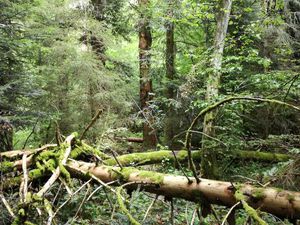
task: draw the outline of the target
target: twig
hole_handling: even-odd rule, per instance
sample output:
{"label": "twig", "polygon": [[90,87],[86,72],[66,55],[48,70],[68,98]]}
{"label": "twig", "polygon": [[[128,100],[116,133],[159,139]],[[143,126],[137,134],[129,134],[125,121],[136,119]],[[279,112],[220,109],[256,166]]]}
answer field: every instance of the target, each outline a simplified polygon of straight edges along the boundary
{"label": "twig", "polygon": [[193,211],[192,218],[190,225],[194,225],[195,220],[198,208],[197,210],[197,208]]}
{"label": "twig", "polygon": [[[96,188],[88,197],[86,201],[89,201],[92,196],[104,186],[100,186]],[[115,183],[118,181],[114,181],[107,183],[107,185],[110,185]]]}
{"label": "twig", "polygon": [[116,189],[117,191],[116,190],[117,199],[121,209],[126,215],[130,221],[132,223],[130,224],[137,225],[141,225],[130,213],[126,207],[124,203],[124,202],[123,198],[124,199],[121,194],[121,192],[125,186],[131,185],[132,184],[136,184],[136,182],[130,182],[125,184],[121,186],[120,186]]}
{"label": "twig", "polygon": [[101,114],[103,111],[102,109],[99,109],[95,116],[94,116],[89,124],[85,129],[80,137],[80,140],[82,140],[88,131],[94,124],[99,118]]}
{"label": "twig", "polygon": [[26,146],[28,141],[33,133],[35,132],[35,129],[38,123],[39,119],[38,118],[34,126],[33,127],[31,132],[26,139],[22,149],[25,149]]}
{"label": "twig", "polygon": [[69,197],[66,201],[61,204],[53,214],[52,216],[48,218],[48,220],[47,224],[50,225],[51,225],[52,221],[58,212],[71,200],[73,196],[74,196],[79,192],[87,185],[93,180],[91,179],[89,180],[83,184],[80,188],[71,195]]}
{"label": "twig", "polygon": [[235,177],[242,178],[255,183],[263,187],[264,187],[264,184],[263,184],[258,181],[251,178],[246,177],[241,175],[235,175],[231,177]]}
{"label": "twig", "polygon": [[146,219],[151,209],[155,203],[158,197],[158,196],[157,194],[154,200],[153,198],[153,200],[149,206],[146,212],[142,221],[143,224]]}
{"label": "twig", "polygon": [[3,194],[0,194],[0,196],[1,200],[8,211],[12,218],[16,218],[16,217],[12,209],[9,204],[6,200]]}
{"label": "twig", "polygon": [[240,201],[238,202],[230,208],[230,209],[224,218],[222,224],[220,225],[225,225],[226,222],[228,218],[234,209],[239,205],[240,205],[241,202]]}
{"label": "twig", "polygon": [[196,211],[199,221],[199,223],[202,224],[202,218],[201,214],[199,210],[199,206],[198,208],[197,206]]}
{"label": "twig", "polygon": [[248,215],[245,221],[244,225],[247,225],[249,220],[252,218]]}
{"label": "twig", "polygon": [[69,186],[67,184],[65,180],[61,177],[59,177],[59,179],[61,182],[65,187],[65,188],[69,195],[72,195],[73,193]]}
{"label": "twig", "polygon": [[53,206],[61,190],[63,184],[61,183],[59,186],[58,190],[54,197],[52,201],[52,204]]}
{"label": "twig", "polygon": [[171,216],[170,214],[171,225],[172,225],[176,224],[174,222],[174,201],[172,197],[170,202],[171,206]]}
{"label": "twig", "polygon": [[214,216],[218,223],[219,225],[220,223],[220,219],[214,207],[212,206],[214,205],[211,205],[212,213]]}
{"label": "twig", "polygon": [[44,205],[46,212],[47,210],[48,216],[49,216],[47,221],[47,225],[51,225],[52,224],[52,220],[54,216],[54,213],[51,205],[49,201],[45,198],[44,201]]}
{"label": "twig", "polygon": [[176,156],[176,152],[175,154],[174,150],[171,150],[174,156],[175,160],[179,167],[181,171],[182,171],[184,175],[187,179],[189,184],[193,183],[193,181],[188,177],[183,168],[178,160]]}
{"label": "twig", "polygon": [[294,76],[290,85],[289,86],[289,87],[286,93],[283,101],[285,102],[290,91],[292,87],[298,78],[299,78],[300,74],[298,74]]}
{"label": "twig", "polygon": [[116,155],[114,151],[112,149],[111,151],[115,160],[119,166],[122,171],[123,168]]}
{"label": "twig", "polygon": [[27,156],[25,153],[22,158],[22,162],[23,176],[23,181],[21,182],[24,182],[23,197],[22,202],[24,202],[25,204],[27,194],[28,192],[28,180],[27,165]]}
{"label": "twig", "polygon": [[88,183],[87,187],[88,185],[88,188],[81,203],[80,204],[75,215],[71,221],[71,224],[73,222],[75,218],[77,218],[78,215],[83,205],[87,198],[87,196],[90,190],[90,186]]}
{"label": "twig", "polygon": [[105,187],[103,190],[107,199],[109,204],[111,208],[112,213],[113,213],[115,209],[113,208],[115,207],[112,202],[112,201],[107,192],[105,189]]}
{"label": "twig", "polygon": [[197,175],[191,152],[191,132],[198,121],[203,116],[219,107],[220,106],[225,104],[226,103],[238,100],[249,101],[256,101],[261,102],[274,103],[292,108],[300,112],[300,108],[291,104],[277,100],[267,99],[254,97],[242,96],[234,96],[222,100],[214,104],[209,106],[204,109],[195,117],[187,131],[185,141],[185,148],[187,149],[188,153],[188,159],[192,172],[198,183],[200,181]]}

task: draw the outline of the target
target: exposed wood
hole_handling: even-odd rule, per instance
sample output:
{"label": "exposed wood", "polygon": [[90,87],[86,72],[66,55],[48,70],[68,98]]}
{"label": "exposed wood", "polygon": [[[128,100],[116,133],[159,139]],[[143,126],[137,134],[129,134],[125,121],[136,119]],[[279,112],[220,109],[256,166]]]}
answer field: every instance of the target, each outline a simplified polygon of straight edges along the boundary
{"label": "exposed wood", "polygon": [[143,143],[144,141],[144,139],[142,138],[137,138],[131,137],[126,139],[127,141],[128,142],[139,143]]}
{"label": "exposed wood", "polygon": [[57,145],[55,144],[49,144],[45,145],[40,148],[38,148],[34,150],[20,150],[8,151],[2,152],[0,153],[0,157],[10,158],[21,157],[24,155],[22,154],[32,155],[30,154],[35,154],[48,149],[49,148],[57,147]]}
{"label": "exposed wood", "polygon": [[[68,162],[67,167],[71,173],[78,172],[78,167],[85,175],[89,174],[96,177],[104,182],[111,182],[121,178],[124,183],[132,182],[148,184],[144,186],[143,190],[153,193],[166,196],[168,198],[172,198],[172,197],[185,199],[191,201],[198,202],[204,198],[210,203],[213,204],[224,205],[230,207],[234,206],[238,201],[235,197],[235,192],[231,182],[217,181],[216,180],[202,179],[200,183],[197,183],[195,179],[191,177],[194,183],[190,184],[184,176],[178,176],[146,171],[139,170],[131,168],[125,168],[121,171],[119,167],[98,166],[93,163],[89,163],[72,160]],[[251,185],[243,184],[234,184],[239,190],[245,198],[245,202],[254,208],[261,208],[259,210],[274,214],[279,217],[296,219],[300,219],[300,193],[272,188],[258,188]],[[134,184],[126,187],[131,188],[137,187]],[[157,184],[155,185],[148,185],[150,184]]]}

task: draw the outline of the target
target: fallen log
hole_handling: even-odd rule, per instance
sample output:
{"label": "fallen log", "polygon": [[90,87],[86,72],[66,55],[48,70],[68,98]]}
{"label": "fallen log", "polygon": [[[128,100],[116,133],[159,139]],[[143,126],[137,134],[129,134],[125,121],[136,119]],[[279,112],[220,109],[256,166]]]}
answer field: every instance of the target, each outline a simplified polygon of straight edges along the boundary
{"label": "fallen log", "polygon": [[[175,159],[172,150],[162,150],[160,151],[147,152],[139,153],[135,153],[127,154],[117,157],[118,162],[123,166],[138,165],[146,165],[159,163],[163,161],[167,161],[174,162]],[[287,161],[291,159],[290,155],[275,153],[262,152],[254,151],[244,151],[241,150],[237,151],[233,151],[227,152],[226,157],[236,158],[244,160],[254,160],[272,162],[282,162]],[[180,162],[187,162],[188,157],[188,153],[185,149],[180,151],[175,151],[176,158]],[[201,161],[201,150],[197,150],[192,152],[192,157],[194,161]],[[104,161],[104,164],[112,166],[117,164],[116,159],[112,158]],[[220,158],[224,157],[224,153],[220,151]]]}
{"label": "fallen log", "polygon": [[142,138],[138,138],[130,137],[126,139],[128,143],[129,142],[138,143],[143,143],[144,141],[144,139]]}
{"label": "fallen log", "polygon": [[[165,196],[168,198],[182,198],[190,201],[199,202],[204,200],[210,203],[219,205],[232,206],[242,201],[251,207],[271,213],[277,216],[292,219],[300,219],[300,193],[288,191],[284,191],[273,188],[258,188],[254,186],[243,184],[233,184],[229,182],[201,179],[200,183],[196,182],[195,178],[188,178],[184,176],[171,175],[148,171],[144,171],[133,168],[123,167],[133,162],[141,164],[160,162],[163,160],[175,160],[172,151],[161,151],[145,153],[138,153],[126,155],[118,157],[118,163],[123,164],[122,168],[104,165],[98,166],[99,162],[95,163],[90,163],[73,160],[85,154],[91,155],[99,158],[103,164],[117,165],[117,162],[98,150],[91,147],[83,143],[79,143],[79,147],[68,143],[68,153],[69,159],[66,164],[61,162],[66,158],[63,154],[67,146],[63,145],[57,148],[48,149],[46,152],[40,149],[27,157],[23,158],[23,166],[29,165],[27,178],[27,183],[51,176],[55,168],[61,170],[52,182],[46,182],[52,184],[59,178],[77,177],[78,174],[86,176],[83,178],[92,178],[101,184],[117,181],[124,183],[133,182],[131,185],[126,185],[126,188],[135,188],[138,184],[142,184],[143,190]],[[246,159],[250,157],[259,159],[264,158],[270,160],[269,156],[272,156],[272,160],[287,160],[289,156],[278,154],[236,151],[233,156]],[[21,185],[23,177],[18,175],[14,177],[2,180],[2,190],[10,189]],[[187,160],[187,151],[183,150],[175,153],[177,159],[182,162]],[[7,156],[13,156],[13,158],[30,154],[28,151],[21,152],[3,153]],[[193,151],[193,157],[200,160],[200,151]],[[51,185],[47,185],[47,190],[49,189]],[[14,161],[10,162],[5,163],[14,163]],[[0,169],[3,172],[2,166]],[[236,193],[239,193],[238,198]]]}
{"label": "fallen log", "polygon": [[[127,166],[140,165],[138,166],[160,163],[163,161],[175,162],[174,153],[170,150],[160,150],[151,152],[135,153],[127,154],[117,157],[117,162],[115,158],[108,158],[107,155],[101,155],[105,160],[102,162],[106,165],[110,166],[117,165],[118,161],[122,166]],[[254,160],[270,162],[284,162],[290,160],[292,156],[284,154],[263,152],[253,151],[244,151],[240,150],[238,151],[231,151],[226,154],[227,157],[236,158],[244,160]],[[4,152],[0,154],[0,157],[9,158],[21,157],[24,153],[28,154],[27,161],[27,168],[32,164],[33,155],[52,147],[56,147],[56,145],[45,145],[44,147],[34,150],[18,151]],[[22,158],[13,162],[8,162],[0,163],[0,171],[6,172],[6,170],[11,169],[15,169],[20,170],[22,167]],[[88,153],[97,151],[100,155],[101,151],[98,150],[86,145],[83,147],[81,146],[74,150],[72,158],[76,159],[78,157],[82,154],[84,154],[86,149],[89,148]],[[188,153],[185,149],[180,151],[176,151],[174,152],[178,161],[181,162],[187,162]],[[201,158],[201,150],[197,150],[192,152],[192,157],[194,161],[200,162]],[[223,157],[224,153],[220,152],[220,157]]]}
{"label": "fallen log", "polygon": [[281,218],[300,219],[300,193],[272,188],[260,188],[246,184],[240,184],[228,182],[204,179],[201,179],[200,183],[196,182],[195,178],[189,177],[193,182],[189,183],[186,177],[140,170],[133,168],[125,168],[121,169],[117,167],[103,166],[98,166],[94,163],[89,163],[73,160],[69,160],[66,167],[71,174],[78,174],[79,170],[84,176],[93,176],[106,183],[120,180],[125,183],[130,182],[134,182],[134,184],[126,186],[129,188],[135,188],[139,184],[144,184],[143,190],[153,193],[165,196],[169,198],[181,198],[189,201],[200,202],[205,199],[208,203],[227,206],[233,206],[239,201],[234,194],[238,191],[242,195],[246,202],[252,207],[275,215]]}

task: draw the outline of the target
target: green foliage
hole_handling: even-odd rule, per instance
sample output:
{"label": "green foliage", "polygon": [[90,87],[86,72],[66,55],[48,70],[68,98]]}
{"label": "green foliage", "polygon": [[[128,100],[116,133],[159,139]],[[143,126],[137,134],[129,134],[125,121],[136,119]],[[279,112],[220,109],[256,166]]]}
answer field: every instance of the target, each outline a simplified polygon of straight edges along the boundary
{"label": "green foliage", "polygon": [[[152,124],[157,131],[161,146],[169,145],[163,141],[164,120],[170,107],[179,116],[172,121],[178,125],[177,138],[179,143],[184,143],[185,131],[195,116],[209,104],[205,101],[207,78],[212,71],[211,62],[217,7],[217,1],[195,0],[172,1],[173,16],[167,15],[168,1],[153,0],[147,9],[141,9],[131,2],[114,0],[101,1],[93,0],[90,5],[84,2],[80,5],[78,1],[52,0],[0,0],[0,117],[3,111],[12,111],[11,115],[5,116],[10,119],[15,127],[14,148],[21,149],[28,137],[27,148],[33,148],[45,143],[55,142],[55,133],[66,135],[74,131],[82,132],[100,108],[104,111],[87,134],[86,141],[94,144],[101,149],[112,149],[121,154],[127,149],[140,149],[139,144],[125,144],[116,140],[129,137],[141,137],[141,128],[145,121],[139,106],[139,92],[137,22],[141,10],[152,19],[150,24],[153,35],[153,47],[151,51],[151,75],[153,79],[154,99],[149,105],[156,121]],[[234,3],[228,31],[223,59],[220,93],[218,100],[237,95],[250,95],[277,99],[299,105],[300,88],[299,77],[299,3],[295,1],[276,1],[276,5],[264,6],[259,1],[245,0],[238,0]],[[296,188],[289,181],[299,182],[298,178],[293,175],[293,171],[299,171],[299,164],[297,160],[275,165],[255,162],[233,161],[225,155],[238,149],[246,149],[299,154],[299,146],[277,136],[282,134],[295,140],[299,140],[294,135],[299,133],[299,114],[289,109],[283,109],[271,104],[233,102],[218,110],[215,121],[216,137],[211,142],[213,147],[223,150],[224,158],[221,163],[223,178],[233,179],[232,174],[237,174],[266,182],[275,178],[279,180],[277,185],[292,188]],[[74,196],[66,208],[59,213],[58,220],[72,224],[101,224],[129,224],[128,218],[122,214],[118,206],[110,205],[116,201],[115,195],[108,194],[112,202],[107,199],[105,192],[101,191],[84,204],[77,219],[72,219],[84,197],[84,193]],[[176,60],[176,77],[172,80],[165,78],[165,24],[170,21],[175,23]],[[141,221],[152,198],[136,190],[127,207],[134,218]],[[156,224],[169,221],[169,203],[159,199],[146,219],[145,224]],[[186,218],[191,219],[193,211],[184,209],[198,206],[175,200],[175,224],[186,223]],[[165,172],[182,175],[182,171],[175,170],[170,162],[164,160],[162,168],[150,168]],[[237,224],[244,224],[247,216],[243,211],[237,210]],[[38,178],[44,171],[43,165],[37,164],[38,169],[30,172],[30,176]],[[195,134],[192,141],[193,148],[201,146],[201,134]],[[166,94],[167,87],[173,87],[177,98],[169,99]],[[270,224],[280,223],[273,218],[263,215],[264,219]],[[46,166],[48,171],[54,170],[55,162],[51,160]],[[213,224],[215,218],[209,217],[202,223]],[[61,194],[62,198],[55,203],[57,207],[68,196]],[[195,130],[201,132],[203,127],[200,121]],[[227,213],[221,207],[216,210],[222,215]],[[87,150],[79,147],[74,155]],[[69,175],[62,166],[65,176],[70,179]],[[186,174],[191,175],[191,170],[185,169]],[[73,187],[79,187],[82,183],[75,183]],[[5,164],[10,170],[12,165]],[[115,215],[111,215],[115,207]],[[57,188],[50,195],[56,192]]]}

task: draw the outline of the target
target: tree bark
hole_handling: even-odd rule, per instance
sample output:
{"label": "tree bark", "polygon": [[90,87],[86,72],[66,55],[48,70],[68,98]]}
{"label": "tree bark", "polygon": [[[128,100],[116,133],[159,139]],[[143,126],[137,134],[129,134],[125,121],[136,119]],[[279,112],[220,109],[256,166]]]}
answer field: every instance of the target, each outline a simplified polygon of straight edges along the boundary
{"label": "tree bark", "polygon": [[13,150],[13,128],[11,124],[7,121],[3,119],[0,118],[0,151],[8,151]]}
{"label": "tree bark", "polygon": [[[207,83],[206,101],[210,102],[214,101],[218,97],[222,64],[223,54],[225,42],[232,2],[232,0],[220,0],[219,8],[219,12],[216,18],[217,22],[214,41],[214,50],[211,62],[212,71],[209,75]],[[202,144],[203,152],[203,159],[201,162],[201,173],[203,177],[208,178],[213,178],[217,177],[216,155],[213,150],[205,149],[209,144],[209,139],[205,136],[215,136],[215,132],[213,122],[215,116],[215,112],[208,112],[204,118],[203,131],[206,135],[203,136]]]}
{"label": "tree bark", "polygon": [[165,55],[166,59],[166,81],[167,79],[166,88],[166,96],[170,102],[167,107],[166,117],[165,122],[165,140],[167,145],[173,149],[177,147],[174,143],[174,136],[177,134],[179,125],[178,124],[178,116],[176,110],[172,104],[172,101],[176,99],[176,89],[174,81],[176,74],[175,66],[176,50],[174,38],[174,32],[175,26],[172,20],[174,16],[174,2],[177,2],[173,0],[167,0],[168,4],[168,9],[167,13],[168,19],[165,25],[166,31],[166,51]]}
{"label": "tree bark", "polygon": [[258,208],[263,211],[273,214],[281,218],[298,219],[300,218],[300,193],[296,192],[274,189],[276,188],[258,188],[251,185],[243,184],[233,184],[230,182],[219,181],[206,179],[201,179],[201,183],[197,183],[194,178],[190,178],[193,182],[189,183],[186,177],[182,176],[169,175],[156,172],[143,171],[133,168],[125,168],[121,169],[117,167],[97,166],[93,163],[79,162],[80,161],[70,160],[66,167],[71,174],[76,174],[88,176],[92,175],[104,182],[109,182],[116,181],[119,177],[124,183],[131,182],[136,182],[132,185],[126,188],[136,188],[138,184],[142,184],[142,189],[148,192],[165,196],[168,198],[181,198],[189,201],[198,202],[204,199],[211,204],[223,205],[229,207],[235,205],[238,201],[235,196],[236,190],[240,193],[248,204],[254,208]]}
{"label": "tree bark", "polygon": [[[163,150],[157,151],[141,153],[133,153],[122,155],[117,157],[118,163],[115,158],[104,159],[103,164],[110,166],[114,166],[120,164],[124,166],[140,165],[138,166],[147,165],[161,163],[162,161],[166,161],[174,163],[180,162],[181,163],[186,163],[188,158],[188,154],[186,150],[175,151],[177,162],[171,150]],[[11,163],[11,168],[5,169],[3,165],[0,162],[0,171],[5,172],[5,170],[13,171],[15,168],[19,170],[22,169],[22,159],[23,154],[27,154],[27,168],[33,164],[33,155],[43,151],[50,151],[51,148],[56,147],[56,145],[46,145],[38,149],[32,150],[23,150],[9,151],[0,153],[0,158],[8,159]],[[293,158],[292,156],[284,154],[272,153],[266,152],[248,151],[244,151],[241,150],[227,153],[227,157],[240,160],[254,160],[268,162],[285,162]],[[201,151],[197,150],[192,152],[192,157],[194,161],[201,162]],[[89,145],[93,152],[100,152],[96,149],[92,149]],[[218,154],[218,158],[222,158],[223,154]],[[74,150],[85,153],[78,148]],[[80,157],[80,154],[73,158]]]}
{"label": "tree bark", "polygon": [[[248,206],[267,212],[271,213],[279,217],[291,219],[300,219],[300,193],[272,188],[256,187],[252,185],[220,181],[208,179],[202,179],[198,183],[194,177],[179,176],[141,170],[131,167],[119,167],[123,162],[128,164],[134,160],[142,160],[148,156],[160,158],[161,159],[171,157],[170,151],[151,153],[140,153],[139,157],[135,154],[130,155],[118,158],[118,162],[107,159],[110,157],[99,151],[90,147],[83,143],[77,148],[71,142],[72,139],[76,134],[67,138],[67,145],[62,145],[58,148],[54,145],[50,145],[31,151],[26,150],[1,153],[1,158],[4,157],[5,161],[0,166],[0,170],[4,178],[1,185],[3,191],[17,187],[22,183],[23,175],[18,174],[14,177],[6,177],[10,172],[8,168],[17,168],[21,170],[28,167],[28,181],[36,182],[40,179],[48,178],[52,176],[54,179],[48,179],[47,184],[52,184],[44,187],[50,188],[58,178],[59,174],[67,179],[71,177],[76,177],[80,179],[93,179],[102,185],[106,182],[118,181],[126,184],[124,187],[133,189],[140,185],[144,191],[166,196],[168,199],[175,198],[181,198],[199,203],[206,202],[209,204],[225,205],[231,207],[241,200],[243,206],[248,213],[254,213],[258,217],[257,212]],[[74,160],[82,155],[98,157],[103,164],[78,161]],[[187,151],[181,151],[176,153],[178,160],[184,160],[187,156]],[[12,160],[22,157],[21,166],[16,165],[14,161],[7,161],[7,159]],[[55,168],[61,171],[54,177],[51,168]],[[195,158],[200,156],[199,151],[195,151]],[[118,166],[109,166],[104,164],[110,164]],[[134,182],[131,186],[127,182]],[[23,160],[27,158],[28,162]],[[65,161],[68,156],[69,160]],[[127,158],[127,162],[123,159]],[[37,195],[42,192],[40,190]]]}
{"label": "tree bark", "polygon": [[[142,165],[147,165],[160,163],[164,161],[177,163],[171,150],[160,150],[162,151],[157,151],[142,153],[135,153],[127,154],[117,157],[118,162],[123,166],[137,165],[141,166]],[[234,159],[243,160],[254,160],[268,162],[284,162],[290,160],[292,156],[284,154],[264,152],[250,151],[244,151],[241,150],[232,152],[226,154],[226,156]],[[187,162],[188,154],[186,150],[182,150],[180,151],[175,151],[176,159],[177,157],[178,162],[183,163]],[[200,162],[202,154],[200,150],[192,151],[192,157],[194,161]],[[105,165],[111,165],[109,166],[117,165],[116,159],[108,159],[104,161]],[[223,155],[224,154],[220,153],[216,157],[222,159]]]}
{"label": "tree bark", "polygon": [[143,136],[144,140],[143,144],[145,149],[156,147],[157,140],[155,128],[153,127],[154,123],[154,118],[151,110],[149,106],[152,99],[153,98],[152,81],[150,74],[150,65],[151,65],[150,61],[151,57],[150,52],[152,44],[152,38],[150,25],[149,20],[149,16],[146,10],[149,3],[149,0],[139,0],[138,2],[142,12],[140,16],[139,27],[139,56],[140,78],[140,102],[141,110],[143,111],[143,115],[145,120],[143,127]]}

